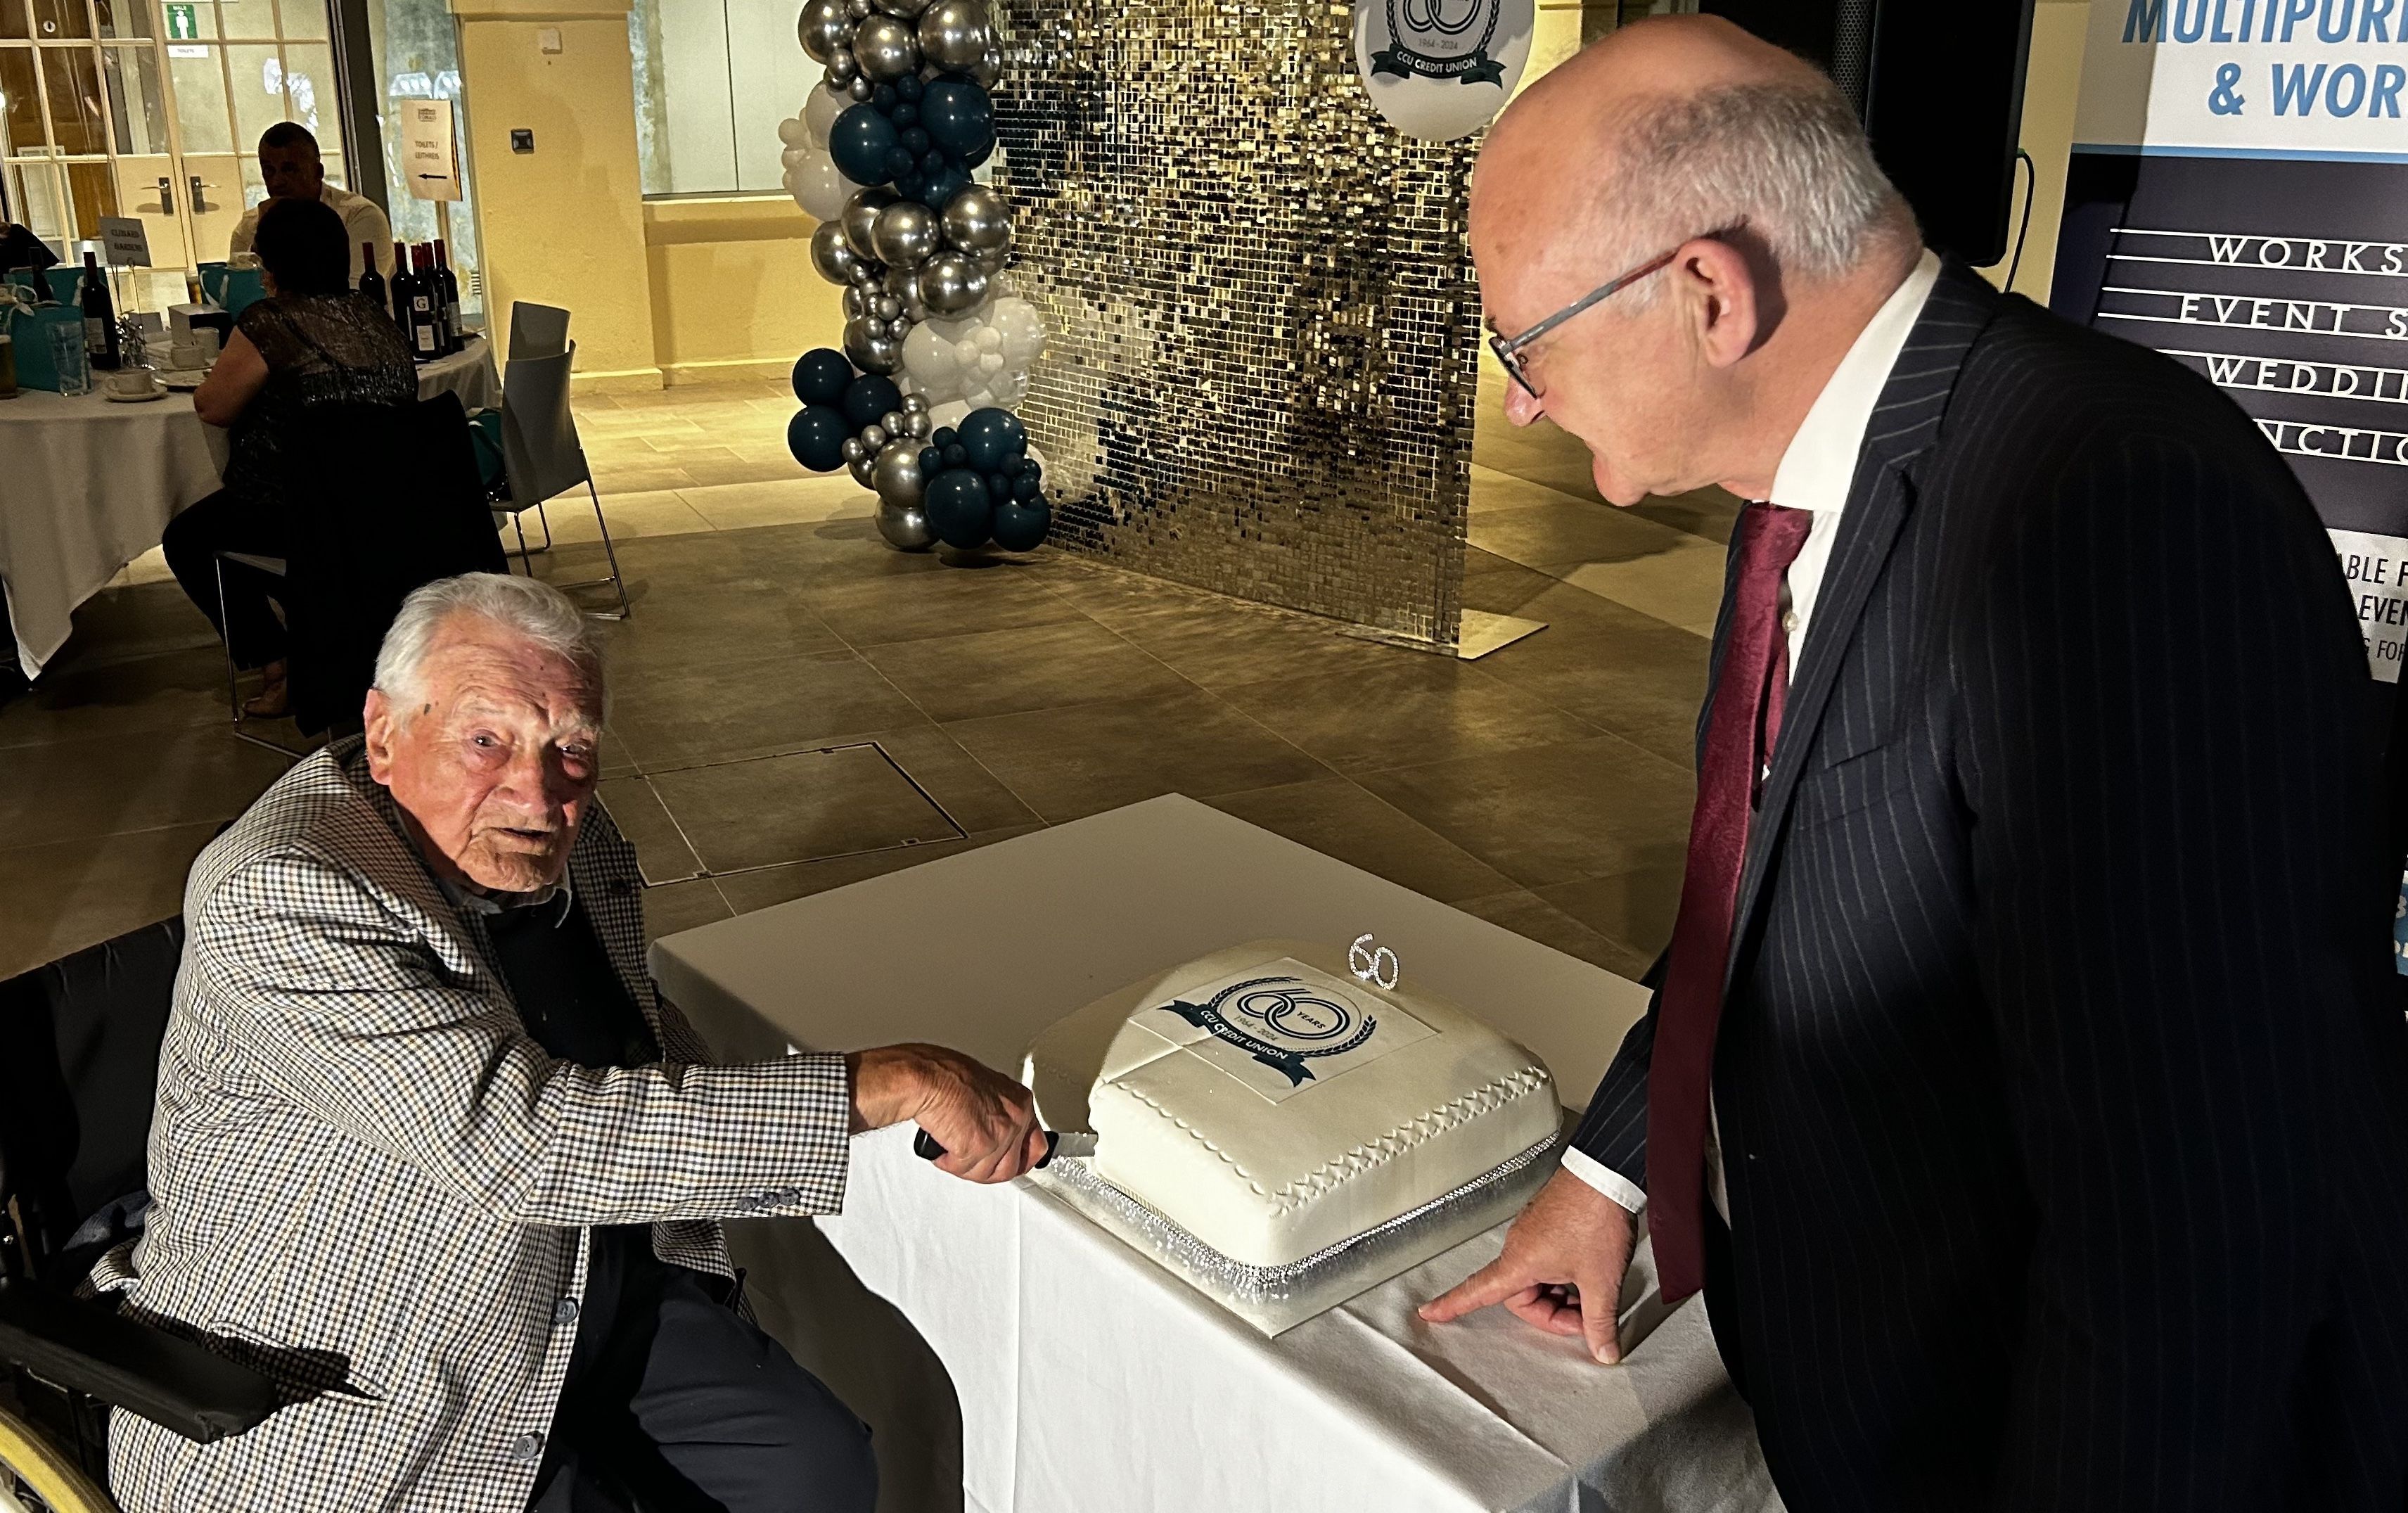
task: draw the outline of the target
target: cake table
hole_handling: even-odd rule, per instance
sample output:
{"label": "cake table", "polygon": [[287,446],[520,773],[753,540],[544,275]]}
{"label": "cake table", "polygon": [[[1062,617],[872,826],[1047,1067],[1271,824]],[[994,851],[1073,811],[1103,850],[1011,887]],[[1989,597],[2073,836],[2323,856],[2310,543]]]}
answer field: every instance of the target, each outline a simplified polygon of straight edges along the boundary
{"label": "cake table", "polygon": [[[1684,1304],[1618,1368],[1597,1367],[1575,1342],[1544,1337],[1497,1309],[1447,1327],[1422,1324],[1412,1308],[1496,1256],[1502,1227],[1269,1340],[1029,1183],[981,1189],[945,1176],[910,1155],[908,1127],[858,1138],[843,1217],[730,1226],[757,1313],[876,1428],[889,1508],[968,1507],[977,1513],[1073,1513],[1088,1509],[1778,1509],[1748,1416],[1719,1365],[1698,1299]],[[951,1045],[1007,1069],[1046,1026],[1122,983],[1238,943],[1275,936],[1347,943],[1367,932],[1398,953],[1406,976],[1478,1012],[1546,1061],[1568,1102],[1583,1100],[1646,998],[1636,985],[1189,800],[1167,796],[662,939],[652,950],[654,977],[723,1052],[746,1057],[924,1039]]]}

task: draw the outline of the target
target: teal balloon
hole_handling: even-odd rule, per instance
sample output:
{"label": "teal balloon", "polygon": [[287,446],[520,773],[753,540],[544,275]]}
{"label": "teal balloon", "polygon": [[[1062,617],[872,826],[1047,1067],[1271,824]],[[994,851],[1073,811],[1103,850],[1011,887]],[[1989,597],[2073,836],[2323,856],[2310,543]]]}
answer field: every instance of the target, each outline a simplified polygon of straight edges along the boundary
{"label": "teal balloon", "polygon": [[832,406],[814,404],[806,406],[790,420],[787,436],[790,452],[803,467],[816,472],[831,472],[846,465],[841,447],[852,433],[843,414]]}
{"label": "teal balloon", "polygon": [[1025,552],[1033,550],[1042,542],[1050,529],[1051,510],[1044,502],[1005,502],[994,510],[993,539],[998,546],[1008,551]]}
{"label": "teal balloon", "polygon": [[842,414],[853,432],[878,423],[885,413],[901,409],[902,396],[898,386],[890,378],[878,374],[866,374],[851,381],[841,398]]}
{"label": "teal balloon", "polygon": [[951,468],[926,482],[923,508],[938,539],[950,546],[967,550],[984,544],[992,536],[995,510],[985,482],[978,473],[967,468]]}
{"label": "teal balloon", "polygon": [[855,183],[866,185],[884,184],[892,178],[888,155],[898,149],[897,132],[891,122],[869,103],[853,105],[838,116],[830,130],[828,150],[841,174]]}
{"label": "teal balloon", "polygon": [[953,199],[971,186],[973,180],[962,167],[948,162],[937,171],[921,181],[919,198],[932,209],[940,211]]}
{"label": "teal balloon", "polygon": [[958,432],[968,465],[982,472],[998,472],[1006,456],[1025,454],[1026,433],[1024,425],[1009,411],[996,407],[973,411],[961,422]]}
{"label": "teal balloon", "polygon": [[991,102],[985,90],[973,80],[956,78],[942,78],[926,84],[919,107],[919,123],[936,144],[955,156],[964,158],[991,150],[995,139],[995,126]]}
{"label": "teal balloon", "polygon": [[853,376],[853,368],[842,353],[832,349],[821,348],[808,352],[797,360],[793,370],[792,382],[796,398],[805,405],[838,406]]}

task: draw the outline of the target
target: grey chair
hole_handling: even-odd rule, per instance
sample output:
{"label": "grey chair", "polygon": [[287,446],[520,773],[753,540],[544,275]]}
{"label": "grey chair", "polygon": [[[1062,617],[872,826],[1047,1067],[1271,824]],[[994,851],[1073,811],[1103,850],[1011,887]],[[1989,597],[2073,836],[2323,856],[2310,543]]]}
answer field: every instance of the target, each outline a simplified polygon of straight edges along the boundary
{"label": "grey chair", "polygon": [[625,619],[630,612],[624,582],[588,463],[578,436],[570,404],[570,377],[576,348],[572,341],[555,353],[523,357],[517,354],[518,313],[529,308],[521,304],[513,311],[513,353],[504,372],[503,440],[508,483],[508,497],[493,501],[494,508],[511,516],[521,564],[529,576],[534,576],[522,518],[527,510],[537,510],[549,546],[551,532],[541,512],[545,501],[581,484],[588,490],[609,566],[609,576],[556,585],[567,590],[610,584],[618,600],[616,610],[587,612],[600,618]]}
{"label": "grey chair", "polygon": [[566,309],[521,301],[513,303],[508,356],[510,361],[553,355],[567,350],[567,331],[571,313]]}

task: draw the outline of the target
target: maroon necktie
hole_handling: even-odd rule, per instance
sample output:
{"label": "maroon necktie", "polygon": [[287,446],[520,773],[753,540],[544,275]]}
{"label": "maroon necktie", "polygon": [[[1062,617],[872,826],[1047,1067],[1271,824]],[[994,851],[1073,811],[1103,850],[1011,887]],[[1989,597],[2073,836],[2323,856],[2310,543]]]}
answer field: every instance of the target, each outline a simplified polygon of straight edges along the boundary
{"label": "maroon necktie", "polygon": [[1662,1295],[1669,1304],[1697,1291],[1703,1284],[1702,1215],[1713,1051],[1751,817],[1778,730],[1788,681],[1788,654],[1779,602],[1785,573],[1805,541],[1812,513],[1757,502],[1745,507],[1738,524],[1742,539],[1728,633],[1713,691],[1681,900],[1656,1023],[1648,1086],[1647,1189],[1651,1229]]}

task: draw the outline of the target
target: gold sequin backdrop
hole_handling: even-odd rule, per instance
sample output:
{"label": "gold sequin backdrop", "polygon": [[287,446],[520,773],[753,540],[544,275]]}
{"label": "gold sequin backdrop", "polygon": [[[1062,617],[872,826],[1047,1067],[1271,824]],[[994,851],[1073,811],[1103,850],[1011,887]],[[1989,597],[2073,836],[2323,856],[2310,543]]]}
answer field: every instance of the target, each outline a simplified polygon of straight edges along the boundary
{"label": "gold sequin backdrop", "polygon": [[1378,116],[1354,73],[1351,7],[1282,0],[998,0],[1009,63],[995,94],[1004,162],[996,179],[1011,201],[1019,243],[1015,281],[1044,314],[1052,337],[1021,412],[1046,460],[1059,542],[1167,579],[1341,619],[1400,639],[1451,649],[1458,633],[1480,311],[1461,231],[1471,146],[1407,139]]}

